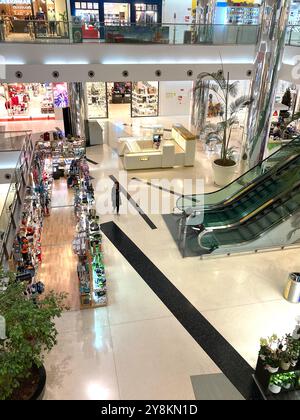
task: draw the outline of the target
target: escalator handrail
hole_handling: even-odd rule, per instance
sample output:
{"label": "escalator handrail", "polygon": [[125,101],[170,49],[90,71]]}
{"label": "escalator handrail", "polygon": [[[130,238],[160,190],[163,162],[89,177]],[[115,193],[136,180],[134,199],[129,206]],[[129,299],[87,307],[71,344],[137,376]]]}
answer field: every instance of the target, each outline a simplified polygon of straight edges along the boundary
{"label": "escalator handrail", "polygon": [[[252,241],[263,236],[273,228],[274,226],[279,224],[283,219],[287,217],[287,215],[285,215],[280,218],[272,223],[268,228],[264,230],[259,234],[253,236],[255,237],[250,240]],[[268,207],[272,204],[274,204],[281,199],[282,196],[288,195],[293,191],[300,187],[300,183],[299,181],[292,189],[285,193],[280,194],[276,199],[270,200],[271,201]],[[219,226],[215,228],[210,228],[206,230],[206,228],[199,236],[199,240],[198,238],[199,245],[201,239],[208,234],[214,234],[214,231],[219,230]],[[241,222],[243,223],[238,222],[237,224],[232,225],[228,225],[227,229],[232,229],[237,227],[242,224],[246,223],[246,221]],[[296,209],[291,212],[287,210],[289,213],[289,217],[291,217],[295,212],[299,210],[300,209]],[[245,241],[237,244],[233,244],[236,246],[241,245],[245,242],[249,242],[250,241]],[[285,205],[283,204],[291,198],[287,198],[281,205]],[[200,246],[204,249],[210,249],[202,245]],[[264,208],[260,210],[260,214],[266,207],[265,205]],[[255,214],[251,218],[258,215],[259,213]],[[218,242],[216,238],[215,237],[215,241]],[[227,227],[223,227],[224,230]]]}
{"label": "escalator handrail", "polygon": [[[202,194],[205,196],[209,196],[216,193],[224,190],[230,186],[231,185],[238,182],[241,178],[245,177],[248,173],[254,170],[254,168],[260,166],[265,162],[269,160],[281,151],[286,148],[290,147],[295,140],[300,140],[300,136],[297,136],[297,137],[293,139],[289,142],[263,160],[258,164],[252,168],[250,169],[239,177],[219,190],[208,193]],[[233,196],[229,196],[224,199],[224,200],[209,207],[214,208],[221,206],[232,197],[237,194],[235,193],[234,192]],[[243,190],[249,186],[254,182],[252,181],[248,182],[250,183],[244,185],[242,189]],[[184,195],[183,197],[178,198],[177,202],[178,204],[178,201],[184,199]],[[194,197],[198,195],[199,194],[194,194],[189,196],[190,197]],[[256,179],[260,178],[267,174],[263,174],[259,176]],[[182,211],[180,206],[177,205],[177,208]],[[274,168],[277,168],[277,165],[275,165]],[[299,147],[300,149],[300,144]]]}
{"label": "escalator handrail", "polygon": [[222,203],[205,210],[205,208],[193,208],[193,216],[195,217],[197,214],[197,212],[203,212],[204,209],[206,213],[213,212],[219,209],[224,210],[224,206],[226,206],[231,203],[238,198],[242,198],[246,194],[255,187],[256,187],[268,178],[272,178],[276,173],[280,171],[285,167],[291,164],[295,160],[299,159],[300,155],[300,149],[299,154],[291,155],[288,159],[281,163],[275,166],[269,171],[256,178],[256,181],[249,183],[247,187],[241,190],[236,194],[232,196],[229,200],[222,202]]}

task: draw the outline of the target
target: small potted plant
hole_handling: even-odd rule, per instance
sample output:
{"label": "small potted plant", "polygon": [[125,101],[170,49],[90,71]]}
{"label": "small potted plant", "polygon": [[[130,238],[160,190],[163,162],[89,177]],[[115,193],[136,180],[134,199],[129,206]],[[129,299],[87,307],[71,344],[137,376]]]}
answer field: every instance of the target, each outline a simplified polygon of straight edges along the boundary
{"label": "small potted plant", "polygon": [[291,355],[288,350],[287,350],[280,352],[280,366],[282,370],[287,371],[290,369],[291,365]]}
{"label": "small potted plant", "polygon": [[287,347],[290,354],[290,363],[292,367],[296,367],[299,362],[300,352],[300,341],[295,339],[290,335],[287,335],[286,338]]}
{"label": "small potted plant", "polygon": [[283,384],[281,379],[280,376],[281,375],[273,375],[271,378],[270,383],[268,388],[270,392],[274,394],[278,394],[281,392]]}
{"label": "small potted plant", "polygon": [[260,347],[259,356],[262,361],[266,361],[267,357],[269,357],[271,352],[271,351],[268,345],[268,341],[267,340],[262,338],[260,341]]}
{"label": "small potted plant", "polygon": [[280,361],[277,352],[272,352],[266,359],[266,371],[267,369],[270,373],[274,374],[278,372],[280,364]]}
{"label": "small potted plant", "polygon": [[282,387],[286,390],[290,390],[295,386],[296,380],[297,378],[295,373],[285,373],[280,376],[282,381]]}

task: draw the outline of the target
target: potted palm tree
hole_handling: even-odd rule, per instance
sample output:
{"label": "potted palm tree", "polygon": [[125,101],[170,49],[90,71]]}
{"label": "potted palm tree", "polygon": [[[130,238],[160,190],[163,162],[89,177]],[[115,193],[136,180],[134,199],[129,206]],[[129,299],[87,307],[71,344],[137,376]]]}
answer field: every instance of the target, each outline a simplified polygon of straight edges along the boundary
{"label": "potted palm tree", "polygon": [[66,295],[50,292],[44,297],[32,297],[28,295],[28,285],[16,281],[13,273],[0,270],[0,400],[35,400],[42,399],[44,393],[46,381],[46,372],[43,366],[44,355],[52,349],[56,343],[57,331],[55,327],[54,319],[61,316],[63,310],[67,309],[64,304]]}
{"label": "potted palm tree", "polygon": [[[237,99],[239,82],[231,82],[229,72],[225,78],[223,69],[215,73],[204,72],[198,75],[198,82],[195,89],[195,97],[197,97],[197,90],[199,85],[203,89],[214,92],[220,102],[220,111],[219,113],[220,121],[215,124],[207,124],[202,132],[206,132],[205,139],[207,144],[213,141],[221,143],[221,156],[213,162],[213,166],[215,183],[219,186],[223,186],[228,184],[232,181],[238,163],[234,160],[234,149],[231,145],[233,126],[239,122],[238,117],[238,113],[250,105],[253,100],[248,96],[242,96]],[[202,81],[210,81],[210,83],[199,83]]]}

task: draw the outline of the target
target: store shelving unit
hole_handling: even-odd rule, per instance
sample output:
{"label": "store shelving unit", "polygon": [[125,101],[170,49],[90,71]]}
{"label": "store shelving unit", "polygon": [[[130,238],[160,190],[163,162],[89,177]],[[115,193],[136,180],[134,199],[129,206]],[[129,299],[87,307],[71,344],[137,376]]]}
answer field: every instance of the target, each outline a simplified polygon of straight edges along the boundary
{"label": "store shelving unit", "polygon": [[159,106],[159,88],[155,89],[155,87],[145,83],[141,89],[137,84],[133,84],[132,97],[132,117],[154,116],[158,116]]}
{"label": "store shelving unit", "polygon": [[[77,179],[77,185],[75,188],[75,198],[74,196],[75,211],[78,221],[76,229],[77,233],[73,242],[73,250],[78,257],[78,264],[77,268],[80,294],[80,309],[86,309],[102,307],[107,305],[107,300],[106,277],[103,259],[102,236],[99,220],[99,216],[96,215],[95,202],[93,191],[91,187],[88,166],[84,158],[76,159],[76,164],[73,162],[71,170]],[[74,167],[79,169],[74,172]]]}
{"label": "store shelving unit", "polygon": [[260,16],[260,9],[259,7],[249,6],[231,6],[227,8],[226,24],[230,24],[251,25],[257,25],[259,24]]}
{"label": "store shelving unit", "polygon": [[107,88],[107,84],[104,82],[86,82],[86,97],[88,116],[89,119],[106,118],[108,117]]}

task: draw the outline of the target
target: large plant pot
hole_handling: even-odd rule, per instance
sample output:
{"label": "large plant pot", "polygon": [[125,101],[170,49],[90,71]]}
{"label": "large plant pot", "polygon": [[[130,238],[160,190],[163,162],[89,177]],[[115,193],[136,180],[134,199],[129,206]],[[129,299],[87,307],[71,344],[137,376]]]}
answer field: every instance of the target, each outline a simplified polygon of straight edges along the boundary
{"label": "large plant pot", "polygon": [[228,163],[230,162],[231,164],[227,166],[222,165],[222,161],[218,159],[214,161],[212,165],[213,167],[215,184],[221,187],[225,186],[229,184],[233,181],[234,175],[237,167],[237,163],[233,161],[228,161]]}
{"label": "large plant pot", "polygon": [[43,365],[42,367],[38,368],[36,367],[34,368],[35,372],[36,382],[34,388],[35,389],[30,390],[32,395],[28,394],[28,390],[24,391],[23,385],[15,391],[12,395],[10,399],[13,400],[42,400],[44,396],[46,385],[46,371]]}
{"label": "large plant pot", "polygon": [[44,396],[46,387],[46,371],[43,365],[39,369],[39,382],[37,388],[35,392],[30,399],[31,400],[42,400]]}

